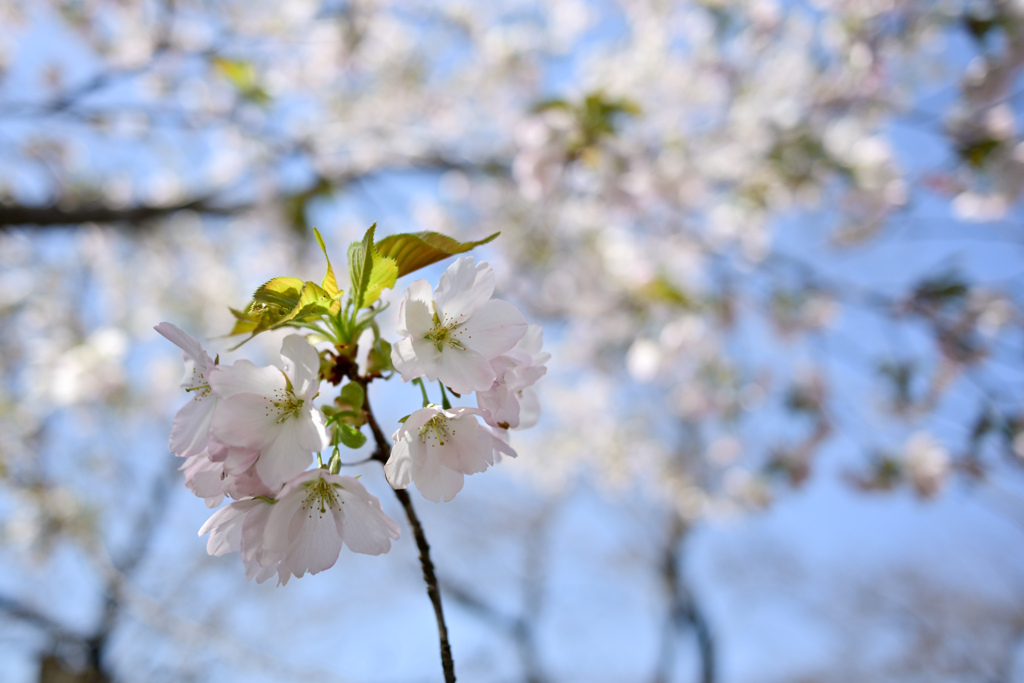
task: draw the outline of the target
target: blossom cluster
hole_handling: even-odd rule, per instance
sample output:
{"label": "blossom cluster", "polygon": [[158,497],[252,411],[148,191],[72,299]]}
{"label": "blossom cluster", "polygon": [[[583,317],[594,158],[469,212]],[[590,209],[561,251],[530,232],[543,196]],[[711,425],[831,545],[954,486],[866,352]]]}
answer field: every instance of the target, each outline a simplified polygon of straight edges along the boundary
{"label": "blossom cluster", "polygon": [[[340,444],[356,447],[366,440],[358,429],[368,421],[369,406],[348,404],[363,402],[369,381],[386,376],[378,369],[360,376],[350,339],[330,338],[330,331],[344,330],[358,339],[359,324],[346,325],[367,300],[365,282],[354,301],[343,309],[332,301],[312,311],[324,319],[323,335],[335,342],[334,349],[319,351],[308,336],[293,334],[283,339],[280,365],[260,367],[245,359],[222,365],[197,340],[169,322],[158,324],[154,329],[182,349],[185,369],[182,385],[191,399],[176,413],[168,448],[182,459],[186,486],[211,508],[233,499],[206,521],[199,534],[210,533],[207,549],[211,555],[240,552],[248,578],[263,582],[276,574],[280,583],[334,566],[344,545],[354,552],[375,555],[387,552],[399,534],[398,524],[383,512],[382,504],[355,478],[341,475]],[[433,292],[426,280],[414,281],[401,301],[397,331],[400,338],[390,349],[391,374],[420,384],[424,406],[409,415],[395,432],[383,472],[396,490],[414,484],[427,499],[449,501],[462,489],[465,475],[481,472],[505,455],[515,456],[506,431],[535,425],[541,411],[533,385],[545,372],[548,355],[541,352],[541,331],[512,304],[492,298],[496,280],[490,265],[463,256],[448,268]],[[258,291],[251,312],[279,315],[259,298],[287,300],[290,284],[270,282]],[[335,403],[325,409],[315,403],[324,383],[339,385],[342,374],[350,380]],[[459,397],[476,391],[477,407],[451,407],[447,391]],[[323,288],[306,282],[301,291],[324,292],[337,290],[329,263]],[[429,402],[423,378],[441,383],[442,405]],[[334,454],[326,467],[320,453],[333,447]],[[369,306],[369,320],[383,308]]]}

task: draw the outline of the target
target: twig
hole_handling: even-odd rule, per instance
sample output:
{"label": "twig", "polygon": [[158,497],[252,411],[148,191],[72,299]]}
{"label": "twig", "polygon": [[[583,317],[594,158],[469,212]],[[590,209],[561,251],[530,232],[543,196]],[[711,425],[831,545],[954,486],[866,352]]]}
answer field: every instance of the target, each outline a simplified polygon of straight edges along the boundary
{"label": "twig", "polygon": [[[430,547],[419,519],[407,491],[403,489],[395,489],[395,494],[404,509],[415,537],[424,578],[427,588],[427,593],[433,607],[438,625],[440,653],[446,683],[452,683],[456,681],[454,666],[443,609],[439,585],[430,554]],[[369,378],[354,378],[363,387],[366,398],[364,405],[368,423],[374,436],[376,447],[372,458],[385,464],[390,454],[388,441],[375,418],[369,404],[367,387]]]}

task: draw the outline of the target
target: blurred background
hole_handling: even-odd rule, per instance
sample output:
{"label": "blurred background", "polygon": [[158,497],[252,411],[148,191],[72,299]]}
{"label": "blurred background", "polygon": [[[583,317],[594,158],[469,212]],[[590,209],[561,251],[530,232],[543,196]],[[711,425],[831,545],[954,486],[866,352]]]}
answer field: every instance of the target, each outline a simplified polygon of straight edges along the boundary
{"label": "blurred background", "polygon": [[[519,456],[471,478],[455,501],[438,505],[414,495],[438,566],[459,680],[470,682],[1024,682],[1024,252],[1022,104],[1024,97],[1024,4],[1016,0],[349,0],[0,0],[0,680],[7,682],[258,681],[306,680],[411,683],[441,680],[436,630],[407,523],[376,462],[351,468],[402,525],[403,538],[382,558],[343,553],[334,569],[278,587],[246,582],[238,555],[210,558],[196,532],[211,511],[185,488],[166,439],[180,405],[181,353],[151,330],[159,321],[174,321],[226,360],[274,361],[282,335],[265,334],[237,353],[224,335],[256,286],[277,274],[319,280],[324,266],[311,229],[318,227],[339,271],[348,245],[376,221],[378,235],[433,229],[466,240],[503,233],[474,254],[496,268],[499,293],[543,326],[550,370],[538,386],[545,411],[538,427],[511,435]],[[370,397],[388,434],[420,399],[415,386],[377,382]],[[397,304],[409,277],[385,297]],[[446,262],[425,272],[434,283]]]}

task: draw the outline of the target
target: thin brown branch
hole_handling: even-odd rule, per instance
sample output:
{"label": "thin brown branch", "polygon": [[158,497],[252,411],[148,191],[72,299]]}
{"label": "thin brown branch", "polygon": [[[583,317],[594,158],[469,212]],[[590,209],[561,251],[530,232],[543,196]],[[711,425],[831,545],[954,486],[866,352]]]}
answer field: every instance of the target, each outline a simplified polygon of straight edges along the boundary
{"label": "thin brown branch", "polygon": [[[427,587],[427,593],[433,607],[438,627],[441,662],[446,683],[456,682],[453,657],[451,651],[438,580],[430,554],[430,547],[423,528],[407,491],[403,489],[395,489],[395,494],[404,509],[415,537],[424,579]],[[376,420],[369,403],[367,387],[369,378],[355,378],[363,387],[366,398],[364,408],[376,445],[372,458],[383,463],[387,461],[390,451],[388,441]]]}

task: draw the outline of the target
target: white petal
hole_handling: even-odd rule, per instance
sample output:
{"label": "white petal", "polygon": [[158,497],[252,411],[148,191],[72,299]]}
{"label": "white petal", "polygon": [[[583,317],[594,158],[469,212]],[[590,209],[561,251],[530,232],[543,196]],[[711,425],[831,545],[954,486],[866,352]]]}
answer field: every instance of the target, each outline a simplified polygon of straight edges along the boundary
{"label": "white petal", "polygon": [[277,419],[277,412],[268,399],[256,394],[246,393],[233,395],[220,401],[213,414],[211,428],[216,439],[227,445],[259,450],[275,439],[280,428]]}
{"label": "white petal", "polygon": [[273,366],[258,366],[247,360],[240,360],[230,365],[218,365],[210,373],[209,382],[216,394],[224,398],[243,393],[251,393],[269,396],[278,391],[283,391],[286,386],[285,378],[280,369]]}
{"label": "white petal", "polygon": [[168,322],[163,322],[154,327],[156,331],[180,348],[184,353],[186,359],[190,359],[202,368],[200,369],[205,369],[205,361],[208,356],[200,344],[196,339],[173,324]]}
{"label": "white petal", "polygon": [[519,403],[520,409],[518,429],[526,429],[535,426],[539,420],[541,411],[541,407],[537,392],[531,386],[519,392]]}
{"label": "white petal", "polygon": [[296,425],[296,440],[301,447],[311,452],[325,450],[330,443],[330,439],[327,433],[325,418],[318,408],[311,406],[308,411],[304,411],[295,419]]}
{"label": "white petal", "polygon": [[199,453],[207,448],[213,413],[218,401],[217,397],[211,394],[203,396],[195,396],[179,410],[174,419],[169,439],[169,449],[180,457],[188,457]]}
{"label": "white petal", "polygon": [[388,552],[391,546],[391,539],[399,539],[399,528],[396,522],[384,513],[379,500],[374,496],[368,493],[361,483],[350,477],[338,477],[340,488],[335,488],[342,510],[335,516],[339,526],[338,530],[345,544],[354,552],[373,555],[377,555]]}
{"label": "white petal", "polygon": [[465,349],[446,349],[440,356],[440,363],[436,377],[458,394],[467,394],[473,391],[483,391],[489,389],[493,384],[495,377],[494,371],[488,359],[476,351]]}
{"label": "white petal", "polygon": [[259,502],[254,500],[247,500],[233,503],[215,512],[199,530],[199,535],[201,536],[213,530],[207,545],[208,554],[218,556],[230,552],[238,551],[240,547],[242,524],[245,514]]}
{"label": "white petal", "polygon": [[412,445],[413,473],[413,479],[417,488],[424,497],[435,502],[439,502],[443,499],[448,502],[461,490],[464,484],[464,477],[462,473],[445,466],[440,453],[433,453],[437,448],[424,448],[415,441]]}
{"label": "white petal", "polygon": [[475,417],[467,417],[450,421],[450,427],[453,433],[452,446],[446,453],[445,464],[449,467],[465,474],[472,474],[485,471],[489,465],[493,464],[493,447],[491,434],[480,426]]}
{"label": "white petal", "polygon": [[392,346],[391,359],[394,366],[402,375],[404,381],[408,381],[424,375],[432,375],[432,382],[436,377],[436,368],[441,355],[433,344],[423,339],[407,337],[399,340]]}
{"label": "white petal", "polygon": [[467,348],[476,350],[490,360],[512,349],[528,330],[525,318],[519,309],[512,304],[501,300],[492,300],[487,302],[468,320],[457,331],[459,341]]}
{"label": "white petal", "polygon": [[461,315],[468,316],[474,314],[493,294],[495,283],[494,272],[487,263],[475,264],[472,256],[464,256],[456,260],[440,277],[438,286],[434,293],[434,300],[443,322],[457,320]]}
{"label": "white petal", "polygon": [[331,567],[337,562],[342,546],[342,539],[338,532],[334,517],[329,509],[322,516],[319,510],[314,510],[312,515],[303,520],[297,527],[298,532],[293,545],[279,567],[279,572],[290,572],[297,577],[301,577],[307,572],[315,574]]}
{"label": "white petal", "polygon": [[256,470],[261,480],[274,491],[289,480],[303,472],[312,462],[312,451],[305,449],[297,440],[298,424],[294,419],[281,424],[274,440],[261,449],[260,457],[256,462]]}
{"label": "white petal", "polygon": [[315,347],[310,344],[306,338],[300,335],[290,335],[283,340],[281,352],[285,374],[290,378],[296,396],[310,401],[319,390],[319,383],[320,357]]}
{"label": "white petal", "polygon": [[412,460],[409,448],[408,438],[398,441],[393,447],[389,458],[384,467],[385,476],[389,484],[396,489],[403,489],[408,487],[412,481]]}
{"label": "white petal", "polygon": [[421,337],[430,332],[433,327],[433,305],[431,288],[427,280],[417,280],[410,284],[400,305],[396,330],[397,334],[402,337]]}

